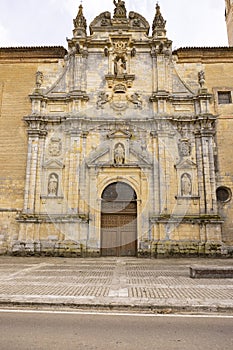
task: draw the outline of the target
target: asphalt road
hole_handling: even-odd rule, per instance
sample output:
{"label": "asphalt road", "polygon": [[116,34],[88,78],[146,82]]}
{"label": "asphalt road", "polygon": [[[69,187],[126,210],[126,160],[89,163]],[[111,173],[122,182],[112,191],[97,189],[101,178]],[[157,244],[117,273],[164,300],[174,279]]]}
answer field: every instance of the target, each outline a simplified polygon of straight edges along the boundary
{"label": "asphalt road", "polygon": [[157,350],[204,350],[233,350],[233,317],[203,316],[194,317],[190,316],[182,316],[124,315],[110,314],[106,315],[96,314],[86,314],[57,312],[57,313],[14,311],[0,310],[0,350],[69,350],[83,350],[108,349],[133,350],[137,349],[144,350],[150,349]]}

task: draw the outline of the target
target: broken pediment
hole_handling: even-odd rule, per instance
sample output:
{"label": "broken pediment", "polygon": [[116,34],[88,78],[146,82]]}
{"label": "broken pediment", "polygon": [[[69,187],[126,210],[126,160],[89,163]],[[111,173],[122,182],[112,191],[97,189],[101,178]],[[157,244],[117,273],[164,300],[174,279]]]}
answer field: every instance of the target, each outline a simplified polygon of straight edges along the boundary
{"label": "broken pediment", "polygon": [[86,158],[86,164],[90,166],[91,165],[98,165],[98,163],[101,163],[106,162],[110,159],[106,159],[105,155],[109,154],[110,149],[109,142],[104,142],[98,147],[92,151],[90,153]]}
{"label": "broken pediment", "polygon": [[62,73],[54,84],[46,91],[44,95],[47,97],[52,97],[55,95],[60,95],[61,93],[66,94],[67,90],[68,90],[67,83],[67,78],[68,66],[66,66]]}
{"label": "broken pediment", "polygon": [[119,129],[120,130],[116,130],[110,133],[109,133],[107,137],[111,139],[118,139],[116,138],[123,139],[121,138],[127,139],[131,138],[132,134],[128,131]]}
{"label": "broken pediment", "polygon": [[175,166],[176,169],[196,169],[197,165],[192,161],[189,159],[184,159],[181,161],[176,165]]}
{"label": "broken pediment", "polygon": [[43,168],[48,169],[60,169],[64,168],[64,166],[62,162],[56,159],[54,160],[50,160],[44,163]]}
{"label": "broken pediment", "polygon": [[90,32],[91,36],[95,31],[101,31],[105,30],[106,26],[111,26],[111,13],[107,11],[105,11],[99,15],[91,22],[90,27]]}
{"label": "broken pediment", "polygon": [[106,32],[106,27],[108,31],[115,31],[117,27],[122,28],[122,25],[128,29],[129,30],[134,32],[136,31],[140,32],[144,32],[147,36],[149,33],[150,26],[147,20],[141,15],[135,12],[131,11],[130,10],[129,15],[127,18],[126,15],[122,16],[114,16],[112,19],[111,13],[107,11],[105,11],[99,15],[91,22],[90,27],[90,34],[92,35],[96,32]]}
{"label": "broken pediment", "polygon": [[142,166],[142,164],[147,165],[151,165],[152,163],[152,158],[150,154],[146,149],[146,147],[142,144],[138,142],[132,142],[130,146],[130,152],[135,158],[137,162],[139,162]]}
{"label": "broken pediment", "polygon": [[180,77],[174,68],[174,70],[172,76],[172,93],[175,95],[189,96],[193,96],[194,94],[191,90]]}

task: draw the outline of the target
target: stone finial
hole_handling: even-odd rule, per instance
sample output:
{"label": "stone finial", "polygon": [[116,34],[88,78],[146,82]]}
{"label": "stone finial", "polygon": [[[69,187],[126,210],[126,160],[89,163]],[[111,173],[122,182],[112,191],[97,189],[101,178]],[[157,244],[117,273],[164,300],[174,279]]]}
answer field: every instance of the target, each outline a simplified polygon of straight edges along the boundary
{"label": "stone finial", "polygon": [[156,12],[152,27],[153,32],[153,36],[155,36],[159,31],[160,35],[161,36],[166,36],[166,29],[165,31],[166,22],[163,17],[161,13],[159,4],[157,2],[156,7]]}
{"label": "stone finial", "polygon": [[116,0],[113,1],[113,2],[116,7],[115,6],[114,12],[114,16],[113,18],[121,19],[126,18],[126,11],[125,2],[121,0],[116,1]]}
{"label": "stone finial", "polygon": [[86,20],[83,14],[83,8],[82,4],[80,4],[78,13],[76,19],[74,19],[74,27],[75,27],[73,32],[75,37],[78,36],[85,36],[87,35],[86,31],[87,25]]}

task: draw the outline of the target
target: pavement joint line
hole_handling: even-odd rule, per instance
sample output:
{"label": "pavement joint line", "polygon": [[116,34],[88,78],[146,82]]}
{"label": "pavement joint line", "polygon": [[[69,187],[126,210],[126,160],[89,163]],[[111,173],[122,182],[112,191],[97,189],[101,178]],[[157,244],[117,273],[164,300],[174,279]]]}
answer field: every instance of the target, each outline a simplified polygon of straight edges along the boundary
{"label": "pavement joint line", "polygon": [[43,266],[47,266],[49,264],[47,263],[41,263],[39,264],[33,265],[32,267],[26,268],[22,270],[21,270],[9,275],[9,277],[5,278],[2,279],[5,280],[10,280],[16,277],[16,276],[23,275],[29,272],[31,272],[35,270],[37,270]]}

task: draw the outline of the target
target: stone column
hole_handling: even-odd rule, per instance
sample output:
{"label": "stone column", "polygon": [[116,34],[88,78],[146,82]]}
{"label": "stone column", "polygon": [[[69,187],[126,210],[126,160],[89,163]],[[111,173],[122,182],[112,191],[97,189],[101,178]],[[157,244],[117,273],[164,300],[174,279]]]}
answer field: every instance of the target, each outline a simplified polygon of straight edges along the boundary
{"label": "stone column", "polygon": [[42,172],[43,162],[44,158],[45,146],[45,142],[46,134],[43,135],[42,134],[39,140],[39,145],[37,163],[37,169],[36,182],[35,201],[35,212],[39,213],[41,208],[40,198],[42,191],[42,176],[41,178]]}
{"label": "stone column", "polygon": [[214,161],[213,148],[213,135],[212,131],[204,130],[197,134],[196,135],[196,147],[197,157],[198,175],[198,179],[200,198],[200,214],[207,214],[212,215],[217,213],[216,196],[215,192],[216,188],[215,177]]}
{"label": "stone column", "polygon": [[203,171],[204,167],[203,163],[202,144],[201,136],[200,133],[196,133],[195,137],[196,141],[196,151],[197,167],[198,185],[198,189],[200,197],[200,214],[204,214],[206,213],[205,194],[206,193],[205,188],[205,184]]}
{"label": "stone column", "polygon": [[81,55],[77,55],[75,56],[74,71],[74,86],[73,90],[76,91],[81,91],[82,75],[82,57]]}
{"label": "stone column", "polygon": [[78,131],[71,131],[70,136],[70,142],[69,163],[69,172],[68,179],[69,177],[68,195],[68,199],[69,207],[74,211],[78,211],[78,190],[79,182],[80,152],[81,148],[80,139],[80,132]]}
{"label": "stone column", "polygon": [[88,133],[87,132],[83,132],[81,136],[82,140],[82,155],[80,158],[80,163],[79,182],[79,195],[79,212],[82,214],[86,214],[87,212],[87,201],[88,195],[86,185],[86,166],[85,162],[86,154],[86,141]]}
{"label": "stone column", "polygon": [[161,211],[160,194],[160,171],[159,154],[158,135],[156,131],[152,131],[151,134],[152,138],[153,150],[153,160],[154,158],[153,165],[153,212],[155,215],[159,215]]}
{"label": "stone column", "polygon": [[154,47],[151,52],[152,60],[152,92],[156,92],[158,89],[157,81],[158,81],[157,73],[156,56],[156,52]]}

